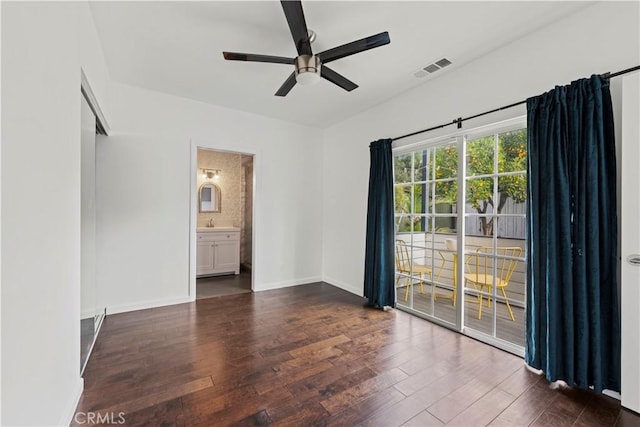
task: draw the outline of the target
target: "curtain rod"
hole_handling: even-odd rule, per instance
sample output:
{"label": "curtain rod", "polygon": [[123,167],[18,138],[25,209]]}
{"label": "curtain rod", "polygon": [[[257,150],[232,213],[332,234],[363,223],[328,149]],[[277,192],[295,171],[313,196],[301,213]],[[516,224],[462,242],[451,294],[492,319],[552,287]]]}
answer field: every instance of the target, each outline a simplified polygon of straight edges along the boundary
{"label": "curtain rod", "polygon": [[[517,102],[488,111],[464,118],[460,117],[451,122],[440,125],[417,131],[397,137],[391,139],[395,141],[423,133],[447,127],[456,124],[459,130],[462,126],[462,122],[507,109],[526,103],[526,99],[522,101]],[[602,75],[603,78],[608,79],[636,71],[640,70],[640,65],[613,73],[608,72]]]}

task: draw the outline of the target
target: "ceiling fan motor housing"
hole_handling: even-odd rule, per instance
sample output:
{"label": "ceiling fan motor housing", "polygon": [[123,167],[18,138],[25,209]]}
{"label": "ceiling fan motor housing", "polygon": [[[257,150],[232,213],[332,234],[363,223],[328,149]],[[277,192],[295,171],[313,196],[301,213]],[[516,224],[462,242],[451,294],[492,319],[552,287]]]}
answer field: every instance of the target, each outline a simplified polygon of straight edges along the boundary
{"label": "ceiling fan motor housing", "polygon": [[300,55],[294,59],[295,69],[295,73],[296,81],[301,84],[313,84],[320,80],[321,60],[317,55]]}

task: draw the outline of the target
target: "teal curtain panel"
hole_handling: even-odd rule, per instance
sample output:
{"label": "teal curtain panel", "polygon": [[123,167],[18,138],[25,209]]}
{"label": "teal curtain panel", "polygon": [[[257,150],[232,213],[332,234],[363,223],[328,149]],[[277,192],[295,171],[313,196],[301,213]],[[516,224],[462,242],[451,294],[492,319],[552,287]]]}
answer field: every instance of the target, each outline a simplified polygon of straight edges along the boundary
{"label": "teal curtain panel", "polygon": [[526,362],[532,367],[543,370],[550,381],[563,380],[571,386],[594,389],[597,393],[605,389],[620,391],[620,328],[617,279],[617,232],[616,169],[614,130],[609,81],[601,76],[595,75],[588,79],[582,79],[527,100],[528,126],[528,158],[527,279],[528,285]]}
{"label": "teal curtain panel", "polygon": [[392,139],[383,139],[370,143],[370,172],[368,198],[365,261],[364,288],[364,295],[368,300],[368,306],[382,308],[386,306],[395,307],[394,270],[394,227],[393,182],[393,162],[391,146]]}

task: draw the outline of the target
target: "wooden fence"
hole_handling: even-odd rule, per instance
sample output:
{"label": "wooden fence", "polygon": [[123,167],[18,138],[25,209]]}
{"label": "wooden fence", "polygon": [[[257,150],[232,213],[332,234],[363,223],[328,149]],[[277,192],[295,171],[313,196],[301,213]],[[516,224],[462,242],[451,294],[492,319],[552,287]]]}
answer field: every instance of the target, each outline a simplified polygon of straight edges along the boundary
{"label": "wooden fence", "polygon": [[[525,221],[526,207],[526,203],[515,203],[513,199],[509,198],[501,211],[501,214],[523,215],[519,217],[513,216],[501,216],[493,221],[497,221],[494,230],[499,238],[503,237],[511,239],[525,239],[526,233],[526,225]],[[479,216],[467,216],[465,223],[465,235],[480,235],[482,234]],[[476,212],[470,205],[466,205],[466,212]]]}

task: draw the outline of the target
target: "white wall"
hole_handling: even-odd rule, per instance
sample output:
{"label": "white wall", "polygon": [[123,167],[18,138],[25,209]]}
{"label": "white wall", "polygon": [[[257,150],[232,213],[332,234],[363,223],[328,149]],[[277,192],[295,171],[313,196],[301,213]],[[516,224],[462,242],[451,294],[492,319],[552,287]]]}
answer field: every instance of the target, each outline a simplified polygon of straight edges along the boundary
{"label": "white wall", "polygon": [[189,300],[189,246],[191,182],[190,177],[191,141],[198,145],[256,153],[256,190],[254,287],[258,290],[319,280],[321,276],[322,172],[321,134],[318,130],[125,85],[114,85],[112,136],[97,139],[97,250],[99,287],[104,294],[108,313]]}
{"label": "white wall", "polygon": [[93,93],[98,102],[106,123],[102,124],[108,127],[111,121],[112,100],[111,93],[111,80],[108,71],[102,48],[92,15],[87,2],[77,5],[81,12],[76,21],[78,36],[76,42],[78,46],[78,54],[81,59],[81,67],[91,87]]}
{"label": "white wall", "polygon": [[85,66],[99,100],[104,99],[108,89],[108,78],[87,5],[80,3],[2,3],[2,267],[2,425],[46,425],[69,424],[83,384],[79,373],[80,324],[80,69]]}
{"label": "white wall", "polygon": [[[613,72],[637,65],[640,61],[639,30],[639,4],[635,2],[607,2],[596,4],[497,50],[467,65],[446,74],[398,97],[325,130],[324,134],[323,217],[323,280],[361,295],[363,291],[363,280],[369,160],[368,144],[373,140],[397,136],[516,102],[544,92],[554,87],[596,73]],[[464,123],[467,128],[525,114],[523,106]],[[437,131],[395,143],[404,144],[437,136]],[[453,126],[439,133],[456,131]]]}
{"label": "white wall", "polygon": [[[2,256],[1,249],[2,245],[0,243],[0,425],[2,421],[2,378],[2,340],[1,336],[2,328],[2,291],[1,293],[2,285]],[[0,187],[1,189],[2,177],[2,145],[0,142]],[[0,196],[0,237],[2,234],[2,199]],[[0,102],[0,137],[2,134],[2,122],[1,117],[2,107]],[[0,4],[0,30],[2,25],[2,8]],[[2,78],[2,71],[0,66],[0,82]],[[2,84],[0,84],[0,97],[1,99]],[[0,51],[1,53],[1,46]]]}
{"label": "white wall", "polygon": [[[2,401],[3,403],[2,394],[2,340],[1,336],[2,328],[2,291],[1,293],[2,285],[2,256],[1,249],[2,245],[0,243],[0,425],[2,421]],[[0,187],[1,189],[2,177],[2,145],[0,142]],[[0,196],[0,237],[2,234],[2,199]],[[2,122],[1,117],[2,107],[0,102],[0,139],[1,141],[2,129]],[[2,8],[0,4],[0,30],[2,25]],[[0,83],[0,97],[1,99],[2,84]],[[2,78],[2,71],[0,66],[0,81]],[[2,50],[0,46],[0,52]]]}

